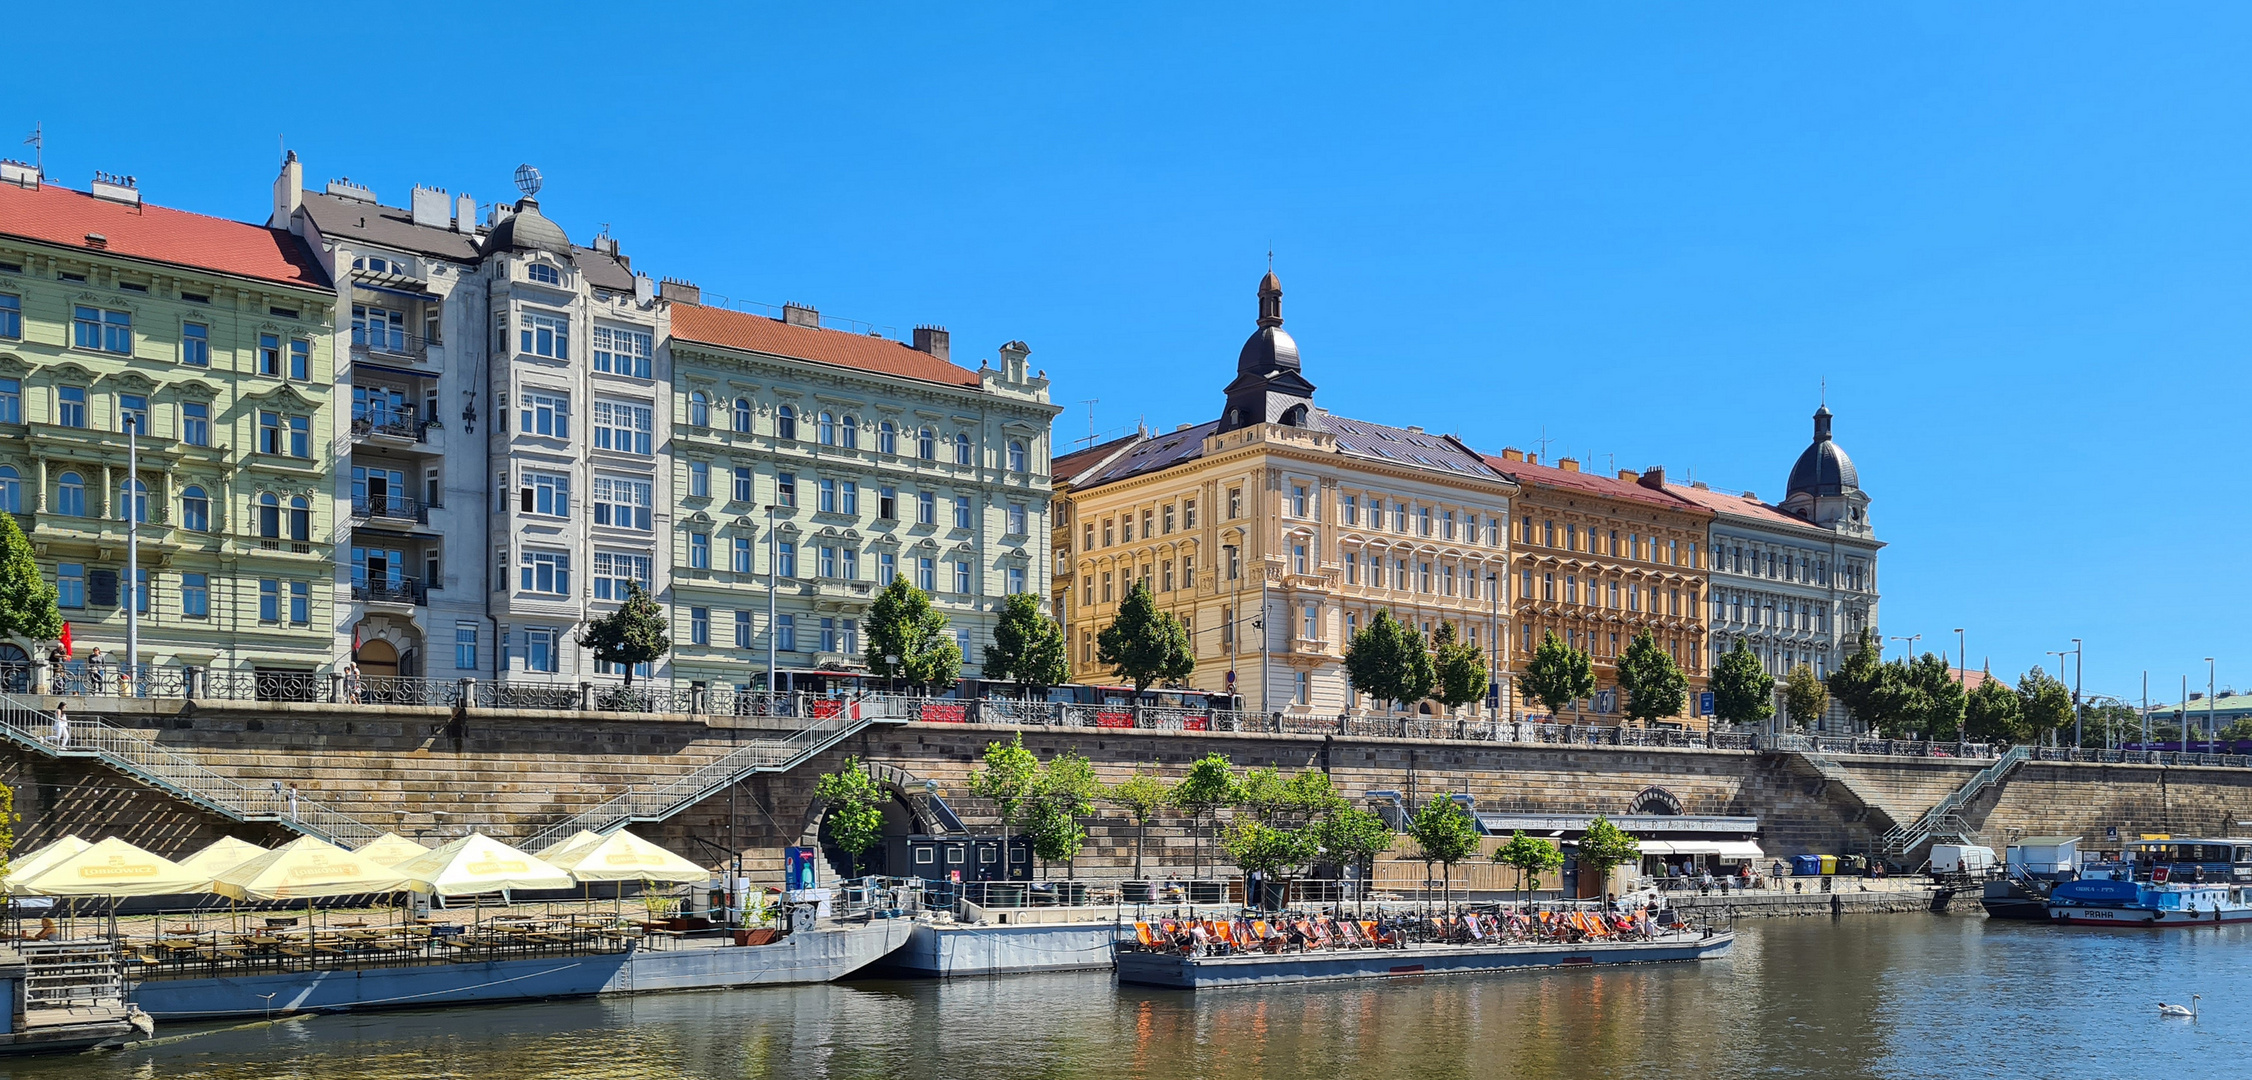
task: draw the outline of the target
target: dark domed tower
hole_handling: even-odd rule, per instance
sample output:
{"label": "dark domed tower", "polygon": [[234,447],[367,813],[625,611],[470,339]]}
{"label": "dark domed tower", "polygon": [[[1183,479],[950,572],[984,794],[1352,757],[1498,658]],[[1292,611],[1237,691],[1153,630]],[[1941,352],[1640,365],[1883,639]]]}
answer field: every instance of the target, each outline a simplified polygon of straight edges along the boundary
{"label": "dark domed tower", "polygon": [[1854,536],[1866,537],[1873,533],[1868,514],[1869,499],[1859,486],[1856,468],[1844,450],[1835,441],[1831,433],[1832,414],[1824,405],[1814,415],[1813,440],[1796,461],[1790,473],[1781,509],[1821,527]]}
{"label": "dark domed tower", "polygon": [[1312,413],[1312,396],[1316,388],[1301,374],[1299,353],[1294,339],[1282,329],[1281,290],[1278,279],[1270,268],[1260,283],[1257,327],[1241,349],[1236,378],[1226,387],[1226,402],[1218,431],[1224,432],[1261,423],[1307,426]]}

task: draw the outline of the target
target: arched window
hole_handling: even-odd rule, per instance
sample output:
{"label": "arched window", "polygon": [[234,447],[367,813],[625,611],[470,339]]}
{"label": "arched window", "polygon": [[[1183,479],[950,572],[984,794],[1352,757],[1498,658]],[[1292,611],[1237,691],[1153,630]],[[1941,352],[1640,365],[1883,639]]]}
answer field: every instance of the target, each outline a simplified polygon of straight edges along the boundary
{"label": "arched window", "polygon": [[561,283],[561,276],[559,271],[556,267],[543,263],[535,262],[528,265],[527,270],[527,275],[530,280],[545,284],[555,285]]}
{"label": "arched window", "polygon": [[857,432],[858,422],[857,417],[851,414],[845,414],[840,421],[839,445],[852,450],[857,448]]}
{"label": "arched window", "polygon": [[57,503],[56,513],[74,516],[86,516],[86,495],[84,483],[81,475],[73,471],[66,471],[58,477]]}
{"label": "arched window", "polygon": [[199,486],[189,486],[182,491],[182,518],[184,527],[189,531],[206,532],[210,531],[210,503],[205,490]]}
{"label": "arched window", "polygon": [[12,467],[0,466],[0,511],[16,513],[22,513],[21,484],[19,473]]}
{"label": "arched window", "polygon": [[752,433],[752,420],[753,412],[750,402],[745,398],[737,398],[734,403],[733,410],[734,418],[733,427],[736,432],[747,434]]}
{"label": "arched window", "polygon": [[701,391],[693,391],[689,397],[689,419],[692,426],[699,427],[708,427],[710,423],[708,397]]}
{"label": "arched window", "polygon": [[301,542],[310,540],[310,512],[308,500],[303,496],[291,498],[289,513],[289,539]]}
{"label": "arched window", "polygon": [[818,442],[822,445],[835,445],[836,439],[836,428],[833,415],[825,410],[818,414],[817,428]]}
{"label": "arched window", "polygon": [[789,404],[777,407],[775,433],[778,439],[797,439],[796,412]]}
{"label": "arched window", "polygon": [[1026,444],[1021,440],[1010,440],[1007,445],[1007,470],[1016,473],[1027,472],[1028,457]]}
{"label": "arched window", "polygon": [[277,496],[271,493],[260,495],[258,502],[258,522],[259,536],[268,539],[279,539],[281,532],[280,504]]}
{"label": "arched window", "polygon": [[897,428],[893,422],[886,420],[880,422],[878,428],[878,451],[885,454],[897,454]]}
{"label": "arched window", "polygon": [[935,433],[928,426],[918,429],[917,438],[917,457],[923,460],[935,460]]}
{"label": "arched window", "polygon": [[1293,406],[1286,410],[1280,421],[1283,426],[1304,427],[1307,416],[1306,407],[1302,404]]}
{"label": "arched window", "polygon": [[132,519],[137,523],[145,524],[148,520],[148,493],[146,483],[134,479],[120,485],[121,501],[131,508]]}
{"label": "arched window", "polygon": [[973,463],[972,444],[968,433],[958,433],[954,438],[954,462],[959,465],[969,465]]}

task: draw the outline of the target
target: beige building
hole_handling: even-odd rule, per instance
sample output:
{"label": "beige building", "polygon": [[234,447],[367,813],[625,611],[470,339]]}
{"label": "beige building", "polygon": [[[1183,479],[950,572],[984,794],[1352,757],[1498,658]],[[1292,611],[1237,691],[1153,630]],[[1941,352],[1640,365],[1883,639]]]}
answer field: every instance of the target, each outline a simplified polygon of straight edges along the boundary
{"label": "beige building", "polygon": [[1429,632],[1448,621],[1507,672],[1508,521],[1515,484],[1453,437],[1345,418],[1316,407],[1293,340],[1281,327],[1281,289],[1271,271],[1261,283],[1258,327],[1243,347],[1221,418],[1160,435],[1142,433],[1057,459],[1054,597],[1069,636],[1075,680],[1105,682],[1116,677],[1096,662],[1096,638],[1133,582],[1147,581],[1160,606],[1187,624],[1198,659],[1191,687],[1240,693],[1245,709],[1318,715],[1345,711],[1351,698],[1341,663],[1349,638],[1379,609]]}

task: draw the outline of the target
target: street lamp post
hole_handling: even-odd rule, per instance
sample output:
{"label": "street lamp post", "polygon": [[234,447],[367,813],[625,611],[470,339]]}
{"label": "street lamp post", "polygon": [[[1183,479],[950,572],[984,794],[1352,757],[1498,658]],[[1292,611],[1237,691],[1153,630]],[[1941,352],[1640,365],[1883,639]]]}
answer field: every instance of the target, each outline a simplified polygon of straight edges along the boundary
{"label": "street lamp post", "polygon": [[2073,696],[2073,703],[2075,727],[2075,749],[2083,745],[2081,696],[2082,676],[2084,669],[2084,657],[2082,639],[2074,638],[2075,649],[2071,650],[2074,657],[2075,667],[2075,676]]}
{"label": "street lamp post", "polygon": [[778,657],[777,594],[779,569],[778,556],[778,537],[775,527],[776,504],[769,504],[764,507],[768,514],[769,534],[769,553],[768,618],[767,626],[769,642],[768,657],[768,691],[770,696],[778,692]]}
{"label": "street lamp post", "polygon": [[1499,577],[1490,571],[1485,575],[1491,606],[1491,629],[1489,663],[1489,696],[1494,719],[1499,720],[1501,711],[1500,690],[1498,675],[1498,663],[1501,646],[1501,636],[1499,620]]}
{"label": "street lamp post", "polygon": [[2217,726],[2215,720],[2215,658],[2206,656],[2205,660],[2209,666],[2209,676],[2207,700],[2208,704],[2208,718],[2207,731],[2208,753],[2214,752],[2217,736]]}
{"label": "street lamp post", "polygon": [[1958,633],[1959,641],[1960,682],[1967,692],[1967,636],[1964,628],[1954,628],[1954,632]]}
{"label": "street lamp post", "polygon": [[1915,644],[1923,635],[1919,634],[1900,636],[1888,636],[1887,640],[1896,640],[1908,642],[1908,650],[1905,660],[1912,663],[1915,658]]}
{"label": "street lamp post", "polygon": [[124,689],[124,680],[134,678],[138,671],[138,610],[141,597],[138,579],[138,548],[139,484],[137,474],[137,444],[138,414],[128,412],[125,417],[125,426],[128,437],[128,474],[125,487],[125,506],[127,521],[127,585],[128,593],[125,673],[119,682]]}

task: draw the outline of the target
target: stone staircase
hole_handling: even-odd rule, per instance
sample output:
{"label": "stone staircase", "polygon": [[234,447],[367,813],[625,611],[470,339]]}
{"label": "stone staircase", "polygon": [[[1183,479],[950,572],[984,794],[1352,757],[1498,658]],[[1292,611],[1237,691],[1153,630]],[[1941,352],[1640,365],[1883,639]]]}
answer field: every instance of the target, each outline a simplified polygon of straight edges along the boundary
{"label": "stone staircase", "polygon": [[1879,840],[1880,849],[1888,858],[1903,859],[1925,844],[1936,841],[1967,842],[1971,839],[1971,831],[1961,815],[1976,797],[1988,787],[2001,783],[2011,772],[2030,758],[2032,748],[2021,745],[2013,747],[1916,820],[1895,826]]}
{"label": "stone staircase", "polygon": [[1859,806],[1872,834],[1897,828],[1898,814],[1876,793],[1860,783],[1839,763],[1809,747],[1784,751],[1805,770],[1811,772],[1844,793]]}

